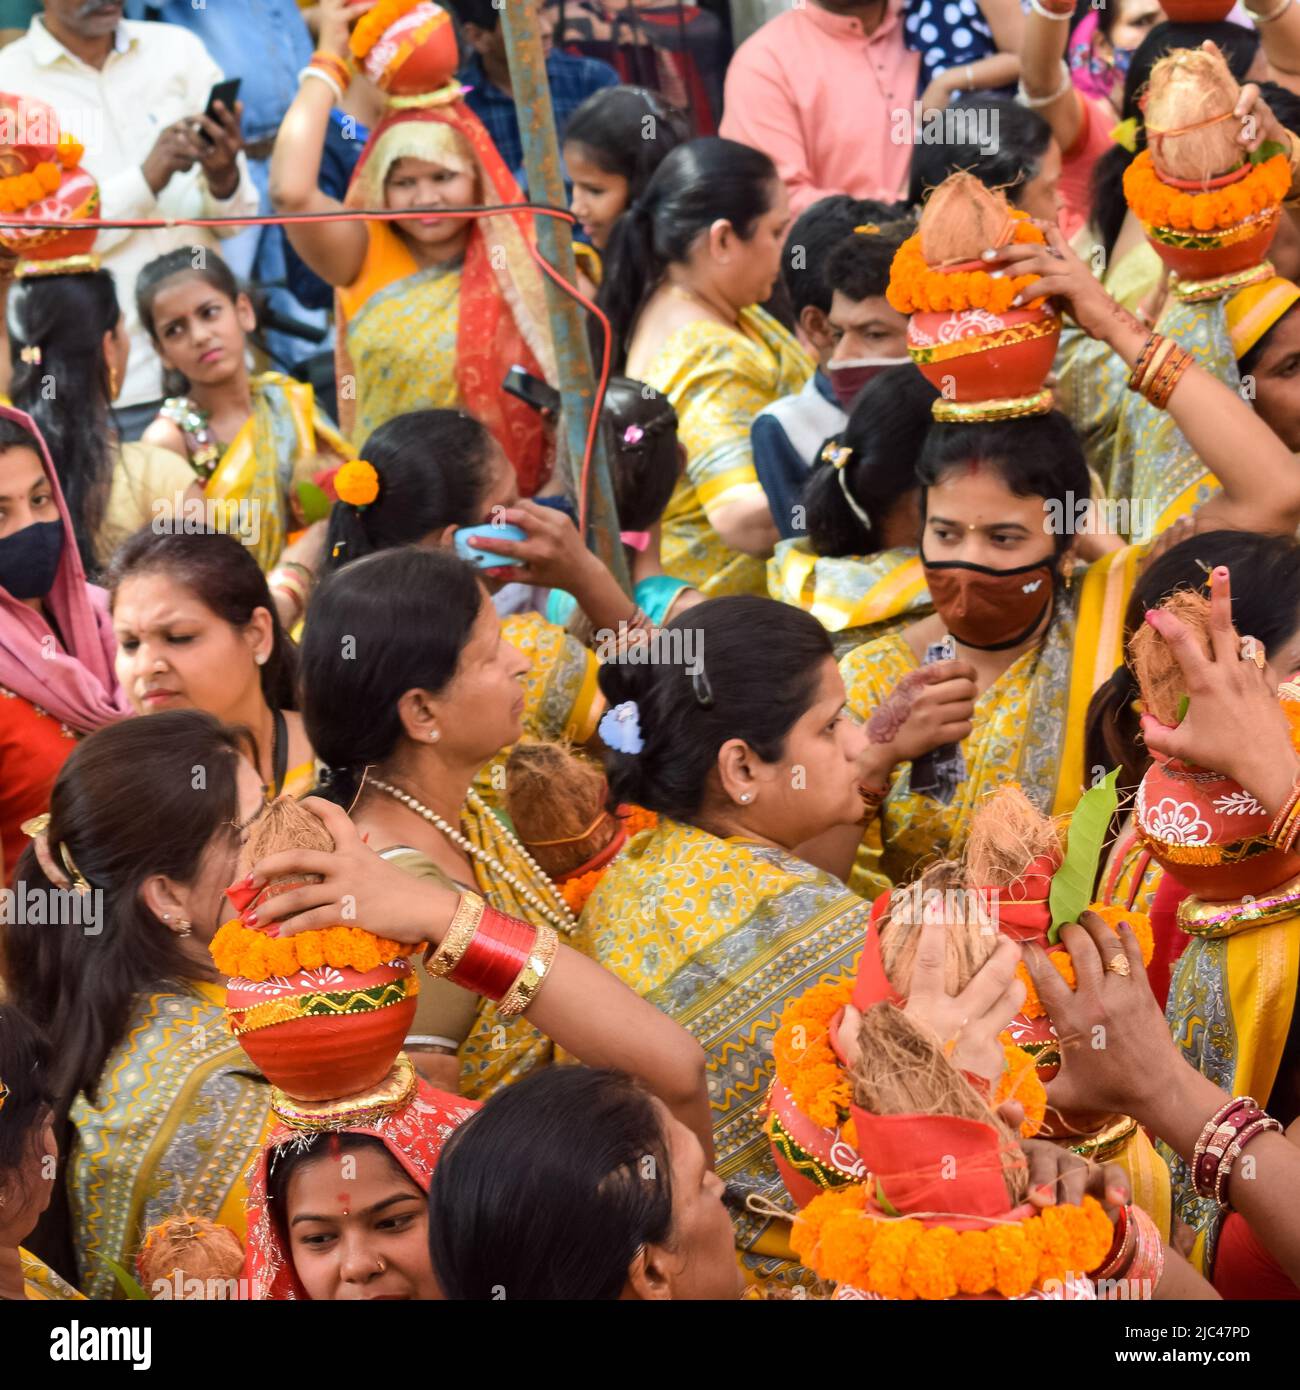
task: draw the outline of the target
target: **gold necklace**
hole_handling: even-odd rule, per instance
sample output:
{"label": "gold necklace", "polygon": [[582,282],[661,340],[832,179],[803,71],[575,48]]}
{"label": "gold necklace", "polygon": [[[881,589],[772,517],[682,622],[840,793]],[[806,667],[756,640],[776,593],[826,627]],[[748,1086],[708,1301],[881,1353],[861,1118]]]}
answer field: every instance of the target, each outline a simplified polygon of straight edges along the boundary
{"label": "gold necklace", "polygon": [[[577,921],[553,883],[511,831],[498,820],[502,832],[522,857],[536,877],[549,891],[555,911],[548,907],[537,893],[503,865],[488,851],[477,846],[430,808],[392,784],[371,777],[366,784],[386,793],[441,831],[451,842],[493,871],[509,884],[554,927],[564,935],[570,935],[576,930]],[[472,788],[467,796],[467,805],[478,814],[492,815]]]}

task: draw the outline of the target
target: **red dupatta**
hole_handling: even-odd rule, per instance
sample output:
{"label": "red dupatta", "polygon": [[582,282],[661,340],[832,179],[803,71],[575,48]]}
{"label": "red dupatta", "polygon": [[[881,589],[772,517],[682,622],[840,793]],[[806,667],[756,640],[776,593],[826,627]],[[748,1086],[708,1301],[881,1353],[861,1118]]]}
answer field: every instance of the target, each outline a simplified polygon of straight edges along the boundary
{"label": "red dupatta", "polygon": [[[515,364],[555,385],[557,379],[541,274],[528,249],[534,238],[531,215],[515,212],[484,216],[473,221],[461,271],[456,374],[459,397],[464,407],[490,430],[515,468],[522,493],[531,497],[549,476],[554,459],[539,412],[501,389],[506,374]],[[353,174],[346,200],[348,207],[383,207],[384,183],[390,166],[403,156],[447,163],[446,142],[440,129],[434,139],[421,140],[422,129],[432,136],[431,126],[452,128],[465,160],[477,172],[482,204],[489,206],[522,202],[524,197],[480,121],[460,99],[458,86],[446,89],[444,100],[387,115],[372,132]],[[344,370],[350,371],[343,331],[338,340]],[[340,401],[341,411],[351,415],[347,402]],[[344,431],[350,432],[352,420],[343,419]]]}
{"label": "red dupatta", "polygon": [[[247,1245],[243,1272],[253,1300],[305,1300],[309,1297],[296,1274],[284,1228],[267,1201],[268,1176],[276,1160],[304,1139],[303,1133],[281,1124],[273,1131],[267,1143],[261,1148],[249,1177],[247,1204]],[[414,1097],[399,1110],[369,1125],[341,1126],[332,1133],[365,1135],[378,1139],[417,1186],[427,1193],[442,1147],[453,1132],[479,1108],[481,1103],[442,1093],[421,1078]]]}

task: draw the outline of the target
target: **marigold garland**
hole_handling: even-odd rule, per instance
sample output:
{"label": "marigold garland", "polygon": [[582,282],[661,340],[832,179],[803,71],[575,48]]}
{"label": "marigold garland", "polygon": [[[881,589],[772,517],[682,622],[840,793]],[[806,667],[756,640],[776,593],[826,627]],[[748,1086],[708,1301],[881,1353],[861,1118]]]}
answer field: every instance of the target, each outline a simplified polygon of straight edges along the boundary
{"label": "marigold garland", "polygon": [[603,876],[605,869],[602,867],[565,880],[557,884],[562,897],[575,916],[580,915],[588,899]]}
{"label": "marigold garland", "polygon": [[298,933],[288,937],[273,937],[233,920],[220,927],[210,945],[210,953],[219,970],[228,977],[260,982],[270,978],[287,976],[300,969],[317,969],[325,965],[337,968],[350,967],[362,974],[422,948],[394,941],[355,927],[338,926]]}
{"label": "marigold garland", "polygon": [[1020,1102],[1025,1114],[1019,1130],[1021,1138],[1031,1138],[1038,1134],[1044,1121],[1047,1105],[1046,1090],[1037,1070],[1037,1059],[1026,1050],[1007,1041],[1004,1034],[1003,1043],[1006,1067],[995,1088],[992,1104],[995,1108],[1008,1101]]}
{"label": "marigold garland", "polygon": [[915,1218],[890,1219],[868,1209],[869,1187],[852,1185],[820,1193],[797,1216],[790,1238],[795,1254],[821,1277],[893,1299],[940,1299],[996,1293],[1005,1298],[1020,1297],[1051,1282],[1098,1269],[1111,1248],[1114,1230],[1104,1209],[1095,1199],[1085,1196],[1081,1205],[1053,1205],[1022,1221],[969,1232],[939,1225],[928,1228]]}
{"label": "marigold garland", "polygon": [[[1149,965],[1154,951],[1154,941],[1149,915],[1116,906],[1094,903],[1087,910],[1096,914],[1118,935],[1118,923],[1126,922],[1138,940],[1144,964]],[[1045,1016],[1047,1011],[1040,999],[1025,964],[1021,962],[1017,967],[1017,975],[1026,986],[1026,999],[1021,1011],[1025,1018],[1030,1019]],[[1048,952],[1048,959],[1072,990],[1076,987],[1077,979],[1069,952],[1061,946]]]}
{"label": "marigold garland", "polygon": [[347,462],[339,468],[334,477],[334,485],[337,496],[344,503],[357,507],[369,506],[379,495],[379,476],[376,469],[368,462],[359,459]]}
{"label": "marigold garland", "polygon": [[1281,204],[1291,185],[1291,171],[1287,156],[1279,154],[1252,166],[1245,177],[1224,187],[1197,192],[1179,189],[1163,181],[1156,170],[1151,154],[1148,149],[1136,156],[1130,163],[1123,177],[1123,188],[1128,205],[1138,219],[1147,226],[1187,231],[1208,232],[1232,228],[1254,214],[1267,211]]}
{"label": "marigold garland", "polygon": [[50,194],[58,190],[62,181],[62,173],[58,165],[49,160],[37,164],[32,171],[0,179],[0,212],[19,212],[41,201]]}
{"label": "marigold garland", "polygon": [[364,59],[389,27],[419,5],[424,0],[380,0],[356,23],[349,40],[349,50],[358,61]]}
{"label": "marigold garland", "polygon": [[837,1128],[849,1115],[852,1092],[851,1080],[830,1046],[830,1020],[850,1001],[855,981],[851,975],[815,985],[786,1004],[772,1045],[777,1079],[788,1089],[798,1109],[817,1125],[829,1129]]}
{"label": "marigold garland", "polygon": [[617,814],[622,821],[629,839],[643,831],[655,829],[658,825],[659,818],[657,813],[636,805],[624,805],[619,807]]}
{"label": "marigold garland", "polygon": [[[1034,275],[1002,275],[996,279],[989,270],[941,271],[930,269],[921,252],[921,238],[918,232],[903,243],[892,261],[886,297],[891,306],[903,314],[984,309],[996,314],[1006,313],[1015,298],[1041,277]],[[1013,211],[1014,227],[1013,244],[1045,244],[1045,236],[1026,214]],[[1040,297],[1022,307],[1038,307],[1044,301]]]}

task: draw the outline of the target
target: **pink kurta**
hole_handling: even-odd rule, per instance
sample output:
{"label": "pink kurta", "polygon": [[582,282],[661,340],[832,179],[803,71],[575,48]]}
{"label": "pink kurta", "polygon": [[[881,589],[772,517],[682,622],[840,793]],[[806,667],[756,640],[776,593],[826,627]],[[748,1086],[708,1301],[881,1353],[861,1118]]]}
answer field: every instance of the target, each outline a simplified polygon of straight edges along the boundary
{"label": "pink kurta", "polygon": [[901,112],[910,120],[918,85],[920,56],[904,46],[901,0],[891,0],[889,14],[873,34],[867,37],[858,18],[833,14],[811,2],[773,18],[739,47],[727,71],[721,135],[769,153],[785,183],[796,214],[820,198],[835,193],[892,201],[906,196],[913,145],[893,135]]}

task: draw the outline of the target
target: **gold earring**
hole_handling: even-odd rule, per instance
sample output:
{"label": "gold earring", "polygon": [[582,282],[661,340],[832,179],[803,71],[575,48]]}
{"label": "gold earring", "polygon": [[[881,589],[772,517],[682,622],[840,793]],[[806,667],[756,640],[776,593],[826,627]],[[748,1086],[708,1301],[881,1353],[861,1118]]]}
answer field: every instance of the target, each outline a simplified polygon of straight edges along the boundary
{"label": "gold earring", "polygon": [[108,368],[109,380],[109,389],[110,399],[115,399],[118,393],[119,381],[117,369],[110,363]]}

